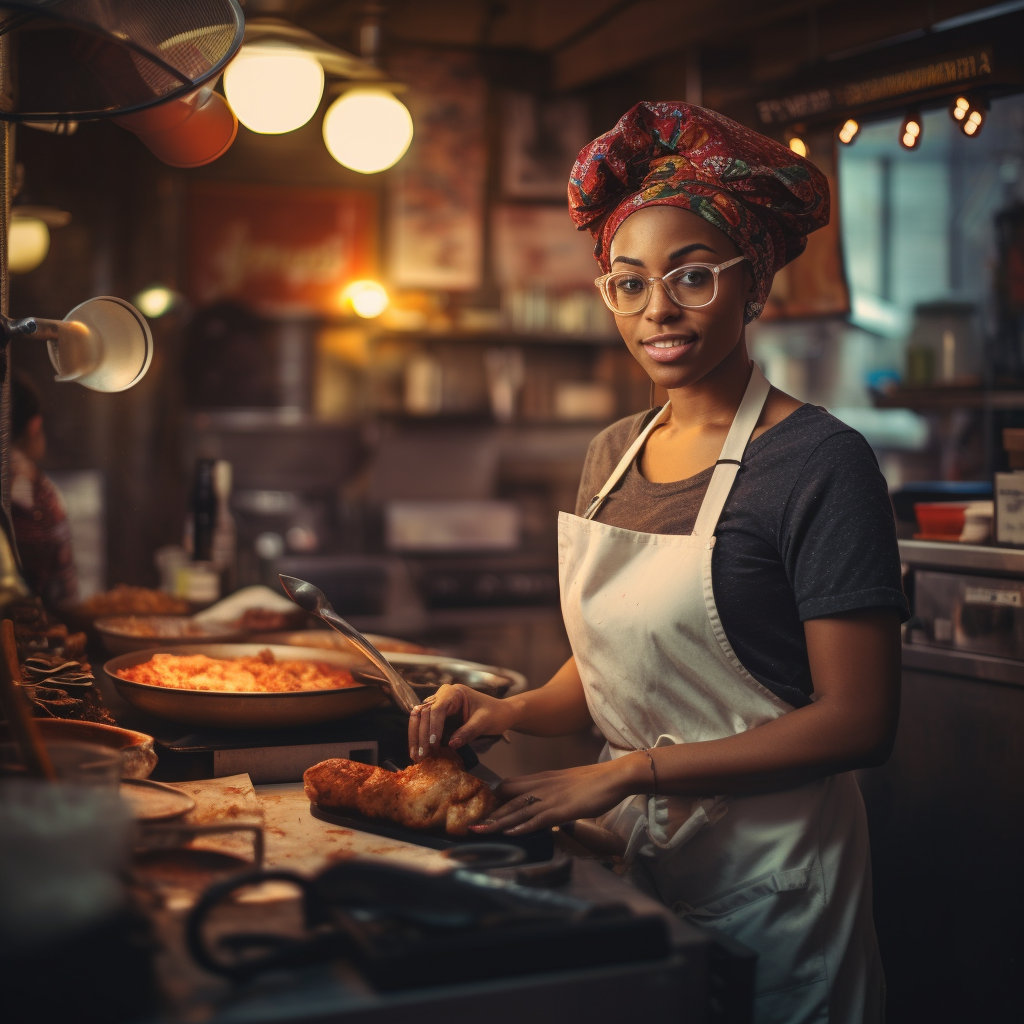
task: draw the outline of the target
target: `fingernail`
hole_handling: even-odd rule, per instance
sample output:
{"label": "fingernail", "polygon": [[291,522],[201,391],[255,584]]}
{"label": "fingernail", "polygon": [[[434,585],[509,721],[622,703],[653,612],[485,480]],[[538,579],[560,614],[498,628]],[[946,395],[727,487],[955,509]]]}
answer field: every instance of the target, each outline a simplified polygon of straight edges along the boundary
{"label": "fingernail", "polygon": [[423,747],[419,747],[418,750],[418,755],[416,756],[422,757],[424,752]]}
{"label": "fingernail", "polygon": [[516,833],[521,826],[517,826],[504,831],[504,835],[512,835]]}
{"label": "fingernail", "polygon": [[482,823],[481,821],[480,826],[492,826],[496,823],[494,819],[487,818]]}
{"label": "fingernail", "polygon": [[456,749],[462,745],[462,740],[453,736],[449,741],[448,745],[450,749]]}
{"label": "fingernail", "polygon": [[429,738],[429,744],[431,745],[435,745],[437,740],[436,734],[431,734]]}
{"label": "fingernail", "polygon": [[416,753],[415,748],[410,747],[409,751],[409,755],[411,759],[416,757]]}

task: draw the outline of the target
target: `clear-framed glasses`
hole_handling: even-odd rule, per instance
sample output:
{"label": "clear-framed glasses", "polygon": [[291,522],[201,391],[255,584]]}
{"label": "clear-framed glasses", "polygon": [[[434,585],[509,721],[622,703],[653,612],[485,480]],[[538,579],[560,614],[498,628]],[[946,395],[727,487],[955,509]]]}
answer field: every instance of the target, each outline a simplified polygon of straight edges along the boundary
{"label": "clear-framed glasses", "polygon": [[678,267],[662,277],[645,277],[635,271],[626,270],[612,272],[596,279],[595,283],[608,307],[617,315],[631,315],[641,313],[649,304],[657,281],[661,283],[670,299],[680,307],[697,308],[710,304],[717,297],[720,273],[744,260],[746,256],[740,256],[718,265],[692,263]]}

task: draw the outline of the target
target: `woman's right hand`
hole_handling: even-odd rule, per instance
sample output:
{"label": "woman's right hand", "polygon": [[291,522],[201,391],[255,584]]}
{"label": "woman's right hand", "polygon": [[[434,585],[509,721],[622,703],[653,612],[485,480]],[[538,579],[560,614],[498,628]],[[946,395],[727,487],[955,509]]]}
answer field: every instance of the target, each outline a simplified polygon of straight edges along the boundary
{"label": "woman's right hand", "polygon": [[450,737],[447,745],[454,750],[483,735],[499,735],[513,725],[514,714],[510,702],[491,697],[462,684],[444,684],[424,702],[411,711],[408,729],[410,756],[414,762],[429,756],[436,756],[440,751],[445,721],[450,716],[458,716],[463,722]]}

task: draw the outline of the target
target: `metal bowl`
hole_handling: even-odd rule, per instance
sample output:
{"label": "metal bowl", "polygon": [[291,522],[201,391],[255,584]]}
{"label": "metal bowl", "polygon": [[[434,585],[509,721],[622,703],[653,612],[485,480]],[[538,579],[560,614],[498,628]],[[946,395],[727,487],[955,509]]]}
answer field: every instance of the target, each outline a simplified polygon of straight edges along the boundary
{"label": "metal bowl", "polygon": [[198,623],[190,616],[140,615],[98,617],[93,624],[109,654],[115,656],[144,650],[210,643],[228,643],[239,639],[245,634],[236,627],[215,624],[205,625]]}
{"label": "metal bowl", "polygon": [[[528,688],[528,682],[525,676],[511,669],[481,664],[447,656],[415,653],[383,652],[386,658],[410,684],[419,695],[424,697],[436,691],[443,682],[460,683],[493,696],[502,698],[519,694]],[[368,667],[364,670],[355,669],[356,676],[375,674],[375,669]]]}
{"label": "metal bowl", "polygon": [[368,684],[333,690],[319,690],[278,693],[231,693],[201,690],[183,690],[131,682],[118,677],[118,670],[144,663],[157,653],[180,655],[200,654],[223,659],[252,656],[269,649],[278,660],[310,660],[354,670],[364,666],[362,659],[341,653],[309,648],[249,643],[245,644],[202,644],[152,648],[118,656],[105,663],[104,671],[120,695],[140,710],[164,719],[201,727],[236,729],[283,728],[344,719],[386,703],[387,699],[380,690]]}

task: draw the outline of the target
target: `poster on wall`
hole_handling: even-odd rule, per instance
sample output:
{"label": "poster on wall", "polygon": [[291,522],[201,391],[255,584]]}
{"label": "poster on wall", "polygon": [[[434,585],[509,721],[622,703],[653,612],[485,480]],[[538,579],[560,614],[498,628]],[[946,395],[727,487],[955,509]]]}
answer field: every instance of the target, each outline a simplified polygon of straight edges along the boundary
{"label": "poster on wall", "polygon": [[564,207],[536,204],[504,204],[496,207],[493,216],[493,255],[496,280],[501,287],[526,287],[538,285],[551,289],[579,289],[594,290],[593,280],[602,272],[593,255],[594,241],[589,231],[578,232]]}
{"label": "poster on wall", "polygon": [[503,95],[502,178],[502,191],[507,198],[565,200],[569,176],[578,153],[591,139],[589,112],[585,102],[576,98],[548,99],[525,93],[509,92]]}
{"label": "poster on wall", "polygon": [[850,299],[843,259],[837,182],[833,157],[833,142],[831,134],[818,134],[809,138],[810,154],[813,163],[827,176],[831,195],[831,219],[828,225],[809,235],[806,249],[802,255],[777,273],[762,316],[763,320],[835,315],[844,315],[850,311]]}
{"label": "poster on wall", "polygon": [[374,193],[352,190],[314,189],[215,182],[193,182],[188,189],[186,223],[187,286],[190,299],[199,307],[230,298],[263,313],[337,313],[341,310],[340,293],[349,281],[374,274],[376,260],[377,202]]}
{"label": "poster on wall", "polygon": [[393,171],[389,191],[389,268],[391,281],[396,287],[470,291],[480,286],[482,275],[484,197],[486,166],[485,133],[486,86],[473,54],[414,50],[395,55],[390,62],[390,71],[410,88],[402,97],[412,116],[416,132],[408,153]]}

